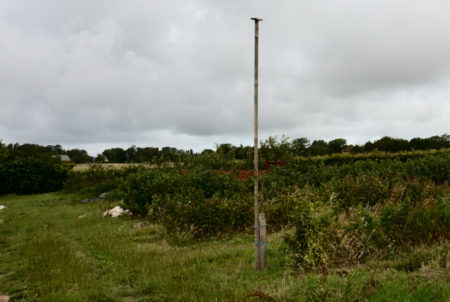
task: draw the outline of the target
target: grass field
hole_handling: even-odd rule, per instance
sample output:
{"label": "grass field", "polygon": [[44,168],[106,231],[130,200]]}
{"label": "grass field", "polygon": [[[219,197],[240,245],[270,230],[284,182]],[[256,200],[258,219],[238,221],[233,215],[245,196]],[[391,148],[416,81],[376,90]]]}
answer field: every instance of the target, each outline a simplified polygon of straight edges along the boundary
{"label": "grass field", "polygon": [[0,295],[8,295],[12,301],[345,301],[450,301],[450,281],[448,259],[445,259],[447,268],[442,267],[441,252],[448,242],[436,246],[418,248],[432,255],[430,262],[411,269],[403,269],[415,259],[405,255],[381,262],[369,262],[362,266],[340,268],[320,273],[296,274],[289,267],[287,258],[283,251],[282,232],[269,235],[268,258],[269,267],[266,272],[255,273],[253,266],[253,236],[242,234],[211,241],[193,242],[188,240],[176,242],[170,241],[161,226],[141,222],[134,217],[102,218],[102,211],[118,203],[103,201],[99,203],[79,204],[76,195],[51,194],[0,197],[0,204],[7,207],[0,211]]}

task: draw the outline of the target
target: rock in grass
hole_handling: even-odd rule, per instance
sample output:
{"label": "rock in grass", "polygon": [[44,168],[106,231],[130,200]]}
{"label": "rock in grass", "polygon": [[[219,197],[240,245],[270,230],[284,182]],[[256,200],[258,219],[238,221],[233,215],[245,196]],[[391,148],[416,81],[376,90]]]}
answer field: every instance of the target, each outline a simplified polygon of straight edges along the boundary
{"label": "rock in grass", "polygon": [[107,210],[103,213],[103,217],[106,217],[107,215],[111,215],[111,217],[115,218],[124,215],[131,215],[131,212],[127,209],[125,210],[119,206],[117,206],[115,207]]}
{"label": "rock in grass", "polygon": [[0,295],[0,302],[8,302],[9,300],[9,296],[4,295]]}
{"label": "rock in grass", "polygon": [[84,203],[95,202],[102,200],[109,194],[112,192],[103,192],[105,193],[101,193],[98,197],[90,199],[85,199],[80,201],[80,203]]}

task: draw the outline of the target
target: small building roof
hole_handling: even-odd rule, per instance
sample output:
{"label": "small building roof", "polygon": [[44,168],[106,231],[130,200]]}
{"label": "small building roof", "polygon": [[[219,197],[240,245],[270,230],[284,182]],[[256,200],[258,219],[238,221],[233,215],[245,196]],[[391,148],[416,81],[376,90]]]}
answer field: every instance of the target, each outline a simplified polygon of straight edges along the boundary
{"label": "small building roof", "polygon": [[63,161],[70,161],[70,157],[67,155],[60,155],[60,160]]}

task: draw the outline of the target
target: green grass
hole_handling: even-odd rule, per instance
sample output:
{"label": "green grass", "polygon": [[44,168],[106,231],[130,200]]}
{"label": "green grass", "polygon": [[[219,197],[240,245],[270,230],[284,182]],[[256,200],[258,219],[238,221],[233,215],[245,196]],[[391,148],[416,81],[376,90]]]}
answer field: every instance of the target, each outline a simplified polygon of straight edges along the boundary
{"label": "green grass", "polygon": [[269,235],[268,271],[256,273],[253,268],[253,236],[244,234],[205,242],[193,242],[186,239],[183,243],[171,241],[160,226],[148,223],[138,224],[139,220],[130,217],[102,218],[102,210],[118,203],[110,202],[79,204],[76,195],[42,194],[26,196],[0,196],[0,204],[6,205],[6,209],[0,211],[0,294],[9,295],[11,300],[30,301],[367,301],[450,301],[449,268],[443,268],[439,258],[446,243],[432,247],[422,247],[413,253],[410,260],[408,253],[396,255],[382,262],[370,263],[361,266],[335,269],[325,273],[294,274],[289,267],[287,258],[282,249],[282,232]]}

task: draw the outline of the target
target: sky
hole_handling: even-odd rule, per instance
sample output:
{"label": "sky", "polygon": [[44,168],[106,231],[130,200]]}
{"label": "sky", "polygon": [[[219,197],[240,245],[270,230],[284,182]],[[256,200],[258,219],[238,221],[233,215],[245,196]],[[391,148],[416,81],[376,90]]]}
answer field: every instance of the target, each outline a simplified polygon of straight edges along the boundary
{"label": "sky", "polygon": [[388,136],[408,139],[450,133],[450,2],[441,0],[428,1],[402,0],[306,0],[302,1],[236,0],[167,0],[163,1],[147,0],[0,0],[0,139],[5,143],[61,144],[64,148],[83,148],[93,156],[107,148],[136,146],[173,147],[198,151],[223,143],[253,145],[253,96],[254,22],[249,19],[256,16],[265,20],[260,23],[259,66],[259,136],[262,141],[270,136],[332,140],[344,137],[349,143],[358,144]]}

